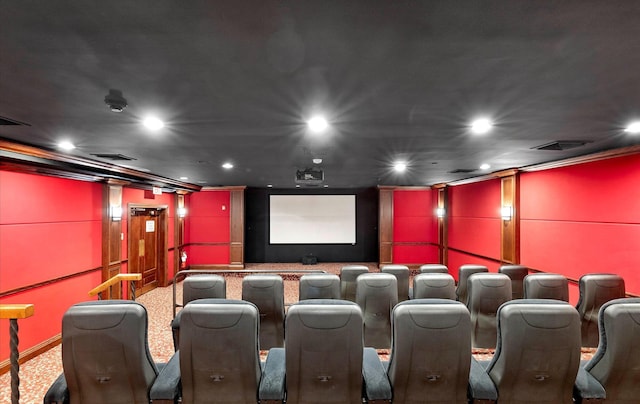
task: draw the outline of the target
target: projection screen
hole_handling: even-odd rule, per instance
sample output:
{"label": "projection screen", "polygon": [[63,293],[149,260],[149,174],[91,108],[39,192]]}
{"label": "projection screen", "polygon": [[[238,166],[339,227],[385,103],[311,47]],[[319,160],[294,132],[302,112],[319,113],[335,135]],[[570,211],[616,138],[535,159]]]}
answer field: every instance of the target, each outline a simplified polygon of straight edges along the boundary
{"label": "projection screen", "polygon": [[355,195],[270,195],[269,222],[270,244],[356,244],[356,206]]}

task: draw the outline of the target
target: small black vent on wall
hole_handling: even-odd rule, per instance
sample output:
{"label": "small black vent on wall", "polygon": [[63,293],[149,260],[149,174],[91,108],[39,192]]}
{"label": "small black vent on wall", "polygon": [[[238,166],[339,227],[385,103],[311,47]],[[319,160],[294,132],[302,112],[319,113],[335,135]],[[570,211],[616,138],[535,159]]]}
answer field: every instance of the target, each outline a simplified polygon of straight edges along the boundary
{"label": "small black vent on wall", "polygon": [[92,155],[97,157],[114,161],[128,161],[135,160],[137,159],[131,157],[120,154],[108,153],[95,153],[97,154],[92,154]]}
{"label": "small black vent on wall", "polygon": [[14,120],[4,117],[0,116],[0,126],[31,126],[30,124]]}
{"label": "small black vent on wall", "polygon": [[560,141],[555,141],[542,145],[534,147],[531,149],[542,150],[566,150],[574,148],[583,146],[588,143],[591,143],[591,141],[581,140],[558,140]]}
{"label": "small black vent on wall", "polygon": [[449,173],[471,173],[476,171],[476,169],[456,169],[452,171],[449,171]]}

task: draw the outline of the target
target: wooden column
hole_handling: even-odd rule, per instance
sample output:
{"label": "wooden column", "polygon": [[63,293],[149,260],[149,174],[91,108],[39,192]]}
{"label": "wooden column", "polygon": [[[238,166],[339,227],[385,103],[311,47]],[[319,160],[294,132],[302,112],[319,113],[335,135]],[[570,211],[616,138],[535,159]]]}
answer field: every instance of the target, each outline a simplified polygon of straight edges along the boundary
{"label": "wooden column", "polygon": [[446,184],[439,184],[432,187],[437,190],[437,202],[436,209],[443,209],[444,213],[444,217],[437,217],[438,233],[439,261],[442,265],[447,265],[448,261],[448,216],[449,212],[448,201],[448,189]]}
{"label": "wooden column", "polygon": [[186,209],[185,195],[189,192],[180,190],[176,191],[175,200],[175,204],[176,208],[174,226],[174,274],[183,269],[181,266],[182,265],[181,256],[184,249],[184,238],[185,224],[186,216],[181,218],[179,213],[181,209]]}
{"label": "wooden column", "polygon": [[519,173],[514,170],[511,170],[501,177],[501,203],[502,207],[511,207],[511,219],[501,218],[501,260],[510,264],[518,264],[520,261],[520,251],[519,238],[520,234],[519,227],[520,222],[519,207]]}
{"label": "wooden column", "polygon": [[393,262],[393,197],[394,187],[385,187],[379,186],[379,221],[378,225],[379,235],[379,265],[392,264]]}
{"label": "wooden column", "polygon": [[[112,207],[121,207],[123,216],[125,211],[122,205],[122,187],[128,183],[124,181],[109,180],[103,186],[102,245],[102,281],[106,281],[121,272],[122,254],[121,255],[122,230],[122,218],[119,220],[113,220],[111,212]],[[113,299],[118,299],[123,298],[120,286],[113,287]]]}
{"label": "wooden column", "polygon": [[245,213],[244,204],[244,194],[245,186],[240,187],[230,187],[230,257],[229,267],[233,269],[244,269],[244,217]]}

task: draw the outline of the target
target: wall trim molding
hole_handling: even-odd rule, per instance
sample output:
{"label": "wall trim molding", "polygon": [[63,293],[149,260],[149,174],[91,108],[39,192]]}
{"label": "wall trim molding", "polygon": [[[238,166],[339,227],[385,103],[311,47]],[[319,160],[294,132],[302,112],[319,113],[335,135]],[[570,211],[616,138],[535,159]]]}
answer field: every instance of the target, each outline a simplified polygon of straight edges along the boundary
{"label": "wall trim molding", "polygon": [[29,285],[24,286],[3,292],[0,292],[0,298],[4,298],[4,297],[27,291],[38,288],[70,279],[86,275],[91,273],[96,272],[102,271],[102,266],[98,267],[59,277],[44,281]]}
{"label": "wall trim molding", "polygon": [[[19,364],[23,364],[29,360],[34,358],[51,349],[58,345],[62,343],[61,334],[58,334],[38,344],[19,353],[19,358],[18,360]],[[8,372],[11,369],[10,358],[0,362],[0,375]]]}

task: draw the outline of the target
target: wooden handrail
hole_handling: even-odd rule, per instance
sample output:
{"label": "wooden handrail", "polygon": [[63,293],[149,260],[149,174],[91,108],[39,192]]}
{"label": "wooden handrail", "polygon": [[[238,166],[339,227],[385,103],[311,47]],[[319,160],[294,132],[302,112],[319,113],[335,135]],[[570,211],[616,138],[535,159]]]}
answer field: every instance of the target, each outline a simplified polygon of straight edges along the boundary
{"label": "wooden handrail", "polygon": [[34,304],[0,304],[0,319],[9,319],[10,325],[10,338],[11,388],[11,404],[19,404],[20,395],[19,384],[20,384],[19,373],[19,353],[18,346],[19,342],[18,335],[18,319],[24,319],[33,316],[34,312]]}
{"label": "wooden handrail", "polygon": [[34,304],[0,304],[0,319],[22,319],[30,317],[34,314]]}
{"label": "wooden handrail", "polygon": [[119,282],[124,281],[138,281],[142,279],[142,274],[138,273],[120,273],[99,285],[95,288],[88,292],[89,296],[94,296],[106,290],[113,285]]}

